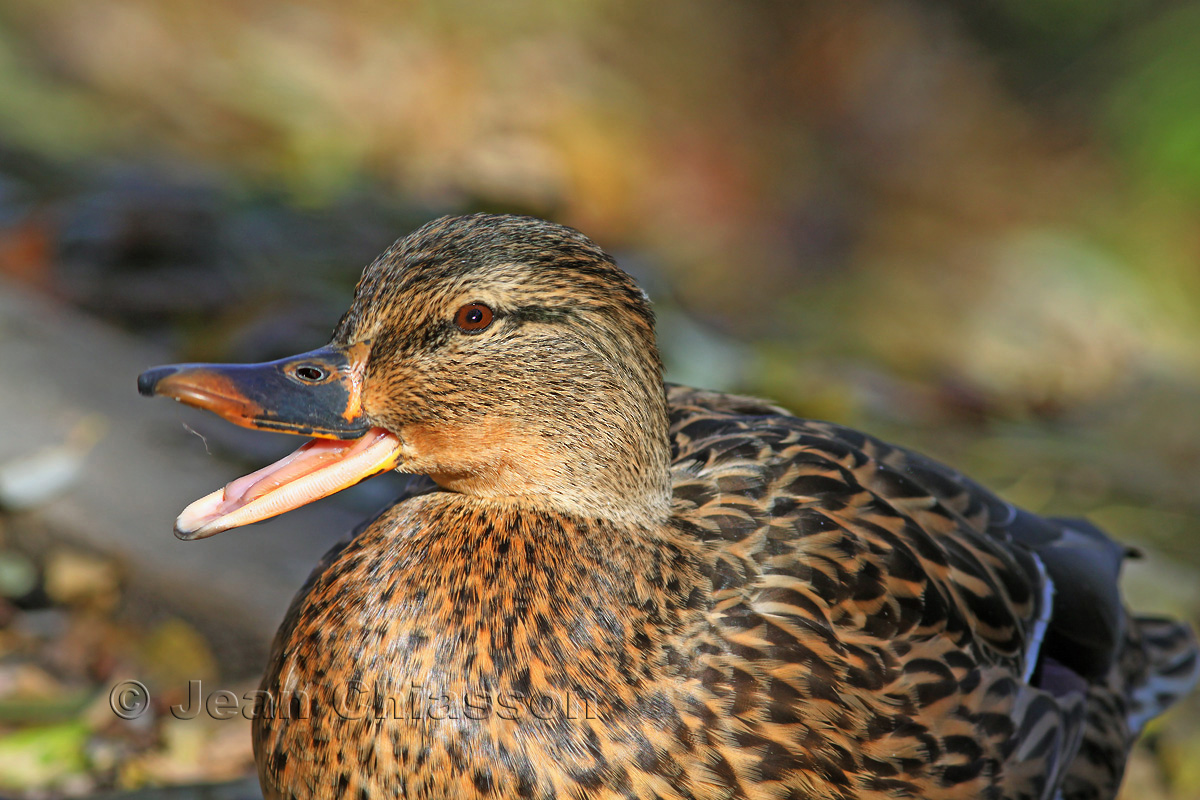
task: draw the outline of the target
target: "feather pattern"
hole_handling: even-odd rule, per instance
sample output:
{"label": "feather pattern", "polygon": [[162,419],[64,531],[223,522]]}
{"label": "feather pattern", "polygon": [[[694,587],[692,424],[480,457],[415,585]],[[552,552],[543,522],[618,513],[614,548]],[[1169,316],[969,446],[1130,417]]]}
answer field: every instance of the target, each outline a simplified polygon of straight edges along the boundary
{"label": "feather pattern", "polygon": [[[298,595],[277,637],[263,684],[265,706],[254,722],[255,755],[269,798],[593,798],[799,800],[1112,798],[1140,727],[1192,687],[1198,669],[1196,644],[1186,625],[1128,615],[1116,587],[1125,549],[1083,520],[1045,519],[1014,507],[946,465],[839,425],[800,419],[765,401],[663,384],[646,297],[606,254],[576,231],[527,218],[478,215],[435,221],[398,243],[368,268],[330,348],[370,350],[361,403],[367,417],[403,442],[401,469],[433,476],[331,551]],[[488,307],[487,328],[457,332],[451,320],[464,302]]]}
{"label": "feather pattern", "polygon": [[[1134,621],[1104,682],[1089,686],[1072,674],[1066,691],[1033,680],[1037,644],[1047,627],[1050,580],[1036,552],[1014,543],[1003,527],[1021,518],[996,498],[935,463],[837,425],[801,420],[761,401],[670,386],[674,513],[668,529],[635,544],[620,530],[558,517],[508,519],[500,508],[480,508],[460,497],[437,492],[398,503],[320,567],[283,628],[269,676],[337,675],[348,654],[356,654],[356,674],[379,694],[377,659],[386,652],[388,675],[418,676],[406,686],[388,684],[382,696],[403,697],[417,684],[425,697],[466,697],[474,686],[482,706],[515,685],[517,694],[575,700],[580,717],[517,736],[518,720],[371,719],[368,725],[321,713],[307,724],[263,719],[255,732],[269,786],[288,777],[297,755],[312,753],[313,724],[325,729],[317,741],[371,743],[366,753],[341,747],[330,762],[304,761],[304,769],[377,796],[973,798],[1110,797],[1139,724],[1191,687],[1196,671],[1195,647],[1185,627],[1165,621]],[[382,579],[388,615],[353,618],[355,588]],[[299,685],[271,681],[264,687],[289,697]],[[333,629],[354,644],[349,653],[325,632]],[[620,557],[594,549],[596,540],[625,550]],[[506,563],[479,567],[503,551]]]}

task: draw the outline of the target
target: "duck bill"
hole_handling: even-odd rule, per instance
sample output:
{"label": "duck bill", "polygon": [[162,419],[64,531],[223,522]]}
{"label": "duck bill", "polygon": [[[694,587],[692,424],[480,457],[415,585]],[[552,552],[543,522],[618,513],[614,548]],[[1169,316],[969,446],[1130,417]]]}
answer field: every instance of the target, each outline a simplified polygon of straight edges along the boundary
{"label": "duck bill", "polygon": [[176,520],[175,534],[183,539],[200,539],[240,526],[267,519],[337,492],[398,465],[400,442],[392,433],[370,426],[361,409],[361,392],[367,349],[360,345],[345,349],[332,346],[272,362],[245,365],[189,364],[155,367],[138,378],[139,393],[148,396],[168,396],[186,404],[214,412],[228,421],[246,427],[317,437],[280,461],[239,479],[189,505]]}
{"label": "duck bill", "polygon": [[144,396],[167,396],[185,404],[210,411],[239,426],[325,438],[352,439],[365,435],[369,427],[362,413],[361,390],[366,360],[366,345],[356,345],[345,349],[331,346],[275,361],[256,364],[184,364],[155,367],[138,376],[138,390]]}
{"label": "duck bill", "polygon": [[347,488],[375,475],[397,467],[400,441],[392,434],[380,428],[373,428],[360,438],[350,441],[314,439],[279,461],[234,481],[189,505],[176,519],[175,535],[184,540],[202,539],[230,529],[271,518]]}

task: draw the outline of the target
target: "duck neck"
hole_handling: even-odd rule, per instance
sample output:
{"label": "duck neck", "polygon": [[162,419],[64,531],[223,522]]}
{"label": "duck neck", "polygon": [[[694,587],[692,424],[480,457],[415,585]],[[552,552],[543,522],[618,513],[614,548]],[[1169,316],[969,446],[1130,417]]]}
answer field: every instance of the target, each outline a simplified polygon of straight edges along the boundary
{"label": "duck neck", "polygon": [[554,486],[555,508],[581,518],[598,517],[628,526],[654,526],[669,517],[671,497],[670,452],[666,398],[661,380],[656,377],[652,387],[643,391],[641,383],[630,382],[618,389],[607,387],[591,396],[577,389],[569,414],[560,415],[557,423],[539,437],[553,454],[552,468],[541,475],[547,486]]}
{"label": "duck neck", "polygon": [[[665,393],[659,381],[656,391],[638,394],[635,386],[615,388],[610,384],[592,393],[587,385],[570,387],[564,407],[550,410],[522,405],[478,417],[407,426],[402,436],[411,454],[406,469],[427,474],[445,489],[471,496],[550,510],[584,519],[602,519],[626,526],[656,526],[669,518],[671,496],[670,451]],[[436,459],[422,457],[431,452],[439,453]]]}

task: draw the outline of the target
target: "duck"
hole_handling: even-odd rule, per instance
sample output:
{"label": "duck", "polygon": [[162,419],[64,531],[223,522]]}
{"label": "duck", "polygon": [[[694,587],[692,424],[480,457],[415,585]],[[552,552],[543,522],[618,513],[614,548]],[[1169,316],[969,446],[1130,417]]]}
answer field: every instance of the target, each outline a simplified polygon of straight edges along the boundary
{"label": "duck", "polygon": [[298,592],[275,639],[253,717],[253,747],[266,798],[647,798],[672,799],[1113,798],[1132,746],[1146,723],[1188,692],[1197,678],[1197,643],[1186,623],[1128,612],[1117,584],[1122,563],[1132,552],[1083,519],[1045,518],[1014,506],[947,465],[838,424],[802,419],[767,401],[664,383],[649,298],[603,249],[572,228],[524,216],[478,214],[435,219],[399,240],[366,268],[328,346],[265,364],[183,364],[152,368],[138,377],[139,390],[211,411],[238,425],[311,437],[298,451],[191,504],[176,519],[175,535],[193,541],[286,512],[388,470],[425,477],[330,551]]}

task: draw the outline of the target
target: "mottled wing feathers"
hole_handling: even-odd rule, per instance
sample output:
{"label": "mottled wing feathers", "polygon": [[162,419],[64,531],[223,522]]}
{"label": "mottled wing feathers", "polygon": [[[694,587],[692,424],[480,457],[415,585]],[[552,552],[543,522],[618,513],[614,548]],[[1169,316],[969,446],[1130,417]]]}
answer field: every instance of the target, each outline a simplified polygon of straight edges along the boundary
{"label": "mottled wing feathers", "polygon": [[[1012,520],[1016,511],[984,490],[931,461],[840,426],[798,419],[762,402],[674,387],[670,389],[677,500],[695,506],[691,516],[713,533],[702,534],[728,542],[715,557],[718,569],[734,555],[749,554],[762,572],[794,573],[812,585],[829,606],[854,619],[866,634],[885,638],[917,631],[950,636],[960,648],[973,649],[982,661],[1023,671],[1029,636],[1045,609],[1044,571],[1031,552],[995,530],[997,518]],[[904,599],[919,590],[920,598]]]}
{"label": "mottled wing feathers", "polygon": [[[1045,520],[1021,511],[942,464],[840,426],[797,419],[762,401],[669,386],[677,515],[694,523],[692,535],[706,544],[713,585],[712,640],[700,677],[721,700],[720,710],[744,721],[733,735],[737,746],[765,754],[754,768],[778,781],[778,796],[818,796],[1053,797],[1070,772],[1081,743],[1116,760],[1112,769],[1119,776],[1130,738],[1121,686],[1088,689],[1085,679],[1117,682],[1116,658],[1128,636],[1114,580],[1125,550],[1083,521]],[[1040,658],[1045,643],[1056,658]]]}
{"label": "mottled wing feathers", "polygon": [[[880,459],[946,506],[956,510],[973,531],[984,532],[1021,563],[1026,576],[1037,572],[1032,588],[1052,599],[1052,609],[1046,608],[1045,626],[1027,637],[1024,644],[1032,656],[1028,668],[1039,655],[1052,657],[1088,680],[1100,679],[1112,668],[1123,639],[1126,613],[1122,605],[1118,584],[1121,563],[1130,552],[1086,520],[1044,518],[1011,505],[955,470],[912,451],[889,445],[851,430],[824,424],[838,435],[867,440]],[[872,487],[890,497],[895,494],[878,481]],[[1030,557],[1036,557],[1031,569]]]}

